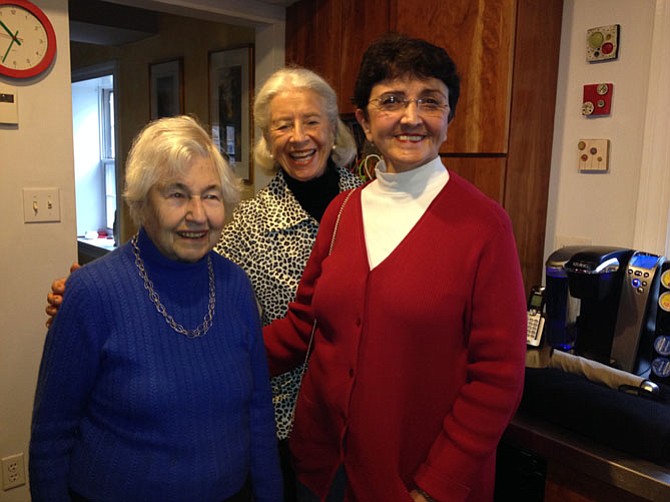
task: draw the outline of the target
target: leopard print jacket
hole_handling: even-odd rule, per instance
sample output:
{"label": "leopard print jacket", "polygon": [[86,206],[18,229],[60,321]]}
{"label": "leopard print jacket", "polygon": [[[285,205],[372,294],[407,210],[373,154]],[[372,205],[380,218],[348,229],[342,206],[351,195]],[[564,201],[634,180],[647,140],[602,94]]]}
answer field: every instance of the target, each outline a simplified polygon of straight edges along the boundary
{"label": "leopard print jacket", "polygon": [[[225,226],[215,251],[241,266],[249,277],[260,305],[263,325],[285,316],[289,302],[293,300],[317,234],[319,223],[304,210],[286,184],[283,172],[279,171],[265,188],[259,191],[255,197],[240,204],[235,211],[231,222]],[[301,367],[272,379],[273,397],[278,438],[284,439],[290,431],[294,399],[298,389]],[[345,168],[339,168],[339,187],[342,192],[361,185],[361,180]]]}

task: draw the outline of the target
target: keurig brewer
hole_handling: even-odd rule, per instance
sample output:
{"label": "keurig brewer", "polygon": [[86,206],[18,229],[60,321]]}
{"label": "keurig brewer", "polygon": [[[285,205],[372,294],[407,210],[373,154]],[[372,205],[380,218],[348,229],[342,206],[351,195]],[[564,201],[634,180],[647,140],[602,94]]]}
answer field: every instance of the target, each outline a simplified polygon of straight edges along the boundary
{"label": "keurig brewer", "polygon": [[551,254],[546,262],[546,272],[545,303],[546,311],[545,330],[547,343],[553,347],[566,351],[573,348],[576,336],[576,321],[579,308],[579,300],[570,296],[569,291],[567,272],[564,267],[567,262],[572,256],[583,248],[582,246],[569,246],[558,249]]}
{"label": "keurig brewer", "polygon": [[654,310],[658,293],[658,269],[663,260],[660,256],[624,248],[599,246],[572,246],[559,249],[550,255],[546,263],[546,326],[548,343],[562,350],[574,349],[576,354],[638,374],[648,371],[648,338],[653,337],[655,313],[650,312],[650,304]]}

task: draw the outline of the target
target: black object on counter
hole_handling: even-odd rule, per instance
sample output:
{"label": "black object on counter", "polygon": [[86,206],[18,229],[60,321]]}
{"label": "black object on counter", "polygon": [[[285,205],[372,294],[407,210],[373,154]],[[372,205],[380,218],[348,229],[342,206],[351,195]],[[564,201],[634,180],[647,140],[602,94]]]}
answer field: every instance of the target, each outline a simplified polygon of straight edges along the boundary
{"label": "black object on counter", "polygon": [[595,441],[656,463],[663,464],[670,460],[670,404],[614,390],[588,380],[583,377],[552,368],[526,368],[526,378],[523,398],[520,406],[521,410],[554,424],[579,433]]}

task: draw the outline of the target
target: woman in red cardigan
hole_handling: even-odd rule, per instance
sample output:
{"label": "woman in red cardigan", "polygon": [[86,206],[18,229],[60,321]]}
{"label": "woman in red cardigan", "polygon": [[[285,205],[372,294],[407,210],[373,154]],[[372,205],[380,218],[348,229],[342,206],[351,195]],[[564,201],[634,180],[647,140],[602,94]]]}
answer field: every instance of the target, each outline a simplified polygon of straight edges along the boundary
{"label": "woman in red cardigan", "polygon": [[[314,319],[318,327],[298,403],[290,445],[300,484],[301,500],[339,500],[371,502],[493,500],[496,447],[520,400],[524,374],[526,307],[519,262],[510,221],[503,209],[465,180],[445,168],[438,154],[459,99],[459,79],[453,61],[441,47],[399,35],[388,35],[373,43],[364,55],[355,90],[356,118],[383,158],[376,168],[376,179],[354,193],[343,206],[344,193],[332,203],[323,218],[316,243],[288,315],[265,328],[264,336],[272,373],[279,374],[303,362]],[[331,252],[330,247],[338,211],[342,212]]]}

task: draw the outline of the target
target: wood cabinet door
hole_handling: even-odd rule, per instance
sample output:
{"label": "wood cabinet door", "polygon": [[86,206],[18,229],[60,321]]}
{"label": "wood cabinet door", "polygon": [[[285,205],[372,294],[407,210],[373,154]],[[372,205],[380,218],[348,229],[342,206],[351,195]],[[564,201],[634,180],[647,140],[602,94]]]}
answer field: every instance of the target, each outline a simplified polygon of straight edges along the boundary
{"label": "wood cabinet door", "polygon": [[442,148],[443,152],[458,153],[498,154],[507,152],[516,8],[517,0],[488,0],[484,1],[458,0],[391,0],[391,27],[401,33],[421,38],[446,49],[455,62],[461,78],[461,95],[457,107],[455,119],[450,127],[448,140]]}
{"label": "wood cabinet door", "polygon": [[374,0],[300,0],[287,8],[286,37],[286,60],[288,64],[297,64],[318,72],[331,84],[337,93],[340,113],[353,115],[354,108],[351,102],[356,77],[363,53],[372,40],[389,30],[389,2]]}
{"label": "wood cabinet door", "polygon": [[502,157],[471,157],[443,156],[441,160],[448,170],[456,173],[469,181],[485,194],[502,205],[504,197],[504,190],[506,163],[506,159]]}
{"label": "wood cabinet door", "polygon": [[339,93],[340,87],[340,70],[342,58],[342,2],[329,0],[300,0],[287,8],[286,15],[286,63],[299,65],[319,73],[334,87],[335,91]]}
{"label": "wood cabinet door", "polygon": [[510,118],[509,147],[506,170],[504,206],[512,220],[527,292],[533,284],[543,284],[544,268],[543,260],[553,138],[563,6],[563,0],[544,0],[540,2],[528,0],[519,0],[517,23],[519,27],[516,38]]}
{"label": "wood cabinet door", "polygon": [[341,56],[338,62],[340,66],[340,111],[344,114],[354,114],[354,107],[351,101],[353,95],[355,82],[364,52],[371,42],[386,32],[390,30],[390,13],[388,1],[372,0],[343,0],[342,37]]}

